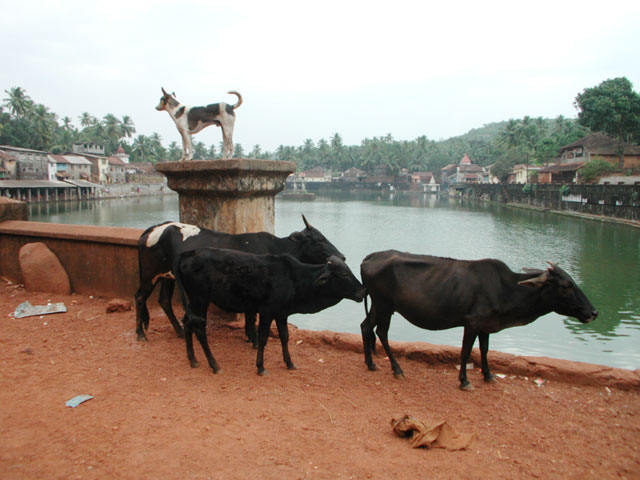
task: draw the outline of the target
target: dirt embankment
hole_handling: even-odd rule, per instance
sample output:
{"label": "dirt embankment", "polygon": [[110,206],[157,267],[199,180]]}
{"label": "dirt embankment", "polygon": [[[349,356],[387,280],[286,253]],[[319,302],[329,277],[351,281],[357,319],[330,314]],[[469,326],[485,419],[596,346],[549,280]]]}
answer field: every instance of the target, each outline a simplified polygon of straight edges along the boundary
{"label": "dirt embankment", "polygon": [[[269,376],[256,376],[255,353],[244,341],[241,330],[218,326],[209,331],[210,343],[224,373],[213,375],[196,345],[200,368],[190,369],[183,341],[177,338],[159,309],[153,306],[149,342],[140,344],[134,337],[134,311],[106,314],[106,299],[75,295],[59,297],[30,293],[17,286],[1,284],[0,297],[0,478],[97,479],[198,479],[499,478],[640,478],[640,390],[564,383],[559,376],[538,387],[531,376],[508,374],[496,384],[484,384],[477,370],[469,375],[477,390],[471,393],[459,391],[455,366],[447,363],[428,363],[416,353],[400,358],[407,380],[394,380],[386,358],[377,358],[382,371],[368,372],[361,354],[348,349],[349,338],[327,332],[312,335],[292,329],[291,353],[299,370],[287,371],[283,363],[278,339],[271,338],[264,357]],[[390,421],[407,413],[427,422],[446,420],[456,431],[474,434],[470,449],[459,451],[412,449],[407,440],[393,436]],[[10,315],[24,299],[36,305],[62,301],[68,306],[68,313],[15,319]],[[80,394],[91,394],[94,398],[72,409],[64,402]],[[491,351],[490,360],[495,367],[501,355]],[[518,364],[531,365],[532,360],[515,359]]]}

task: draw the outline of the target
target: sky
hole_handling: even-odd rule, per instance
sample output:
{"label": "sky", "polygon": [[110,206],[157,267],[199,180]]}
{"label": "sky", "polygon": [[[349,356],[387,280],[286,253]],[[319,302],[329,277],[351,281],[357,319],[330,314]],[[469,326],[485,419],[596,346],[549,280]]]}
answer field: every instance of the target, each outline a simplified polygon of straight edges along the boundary
{"label": "sky", "polygon": [[[4,99],[9,88],[21,86],[34,101],[46,105],[61,118],[68,115],[77,128],[82,111],[100,118],[107,114],[132,117],[138,134],[159,133],[165,146],[181,139],[168,113],[155,111],[163,87],[188,106],[237,101],[228,91],[238,90],[245,100],[236,113],[234,140],[248,152],[256,145],[271,152],[281,145],[302,145],[307,138],[315,143],[339,133],[345,145],[359,145],[363,139],[391,134],[395,140],[412,140],[423,135],[433,140],[447,139],[492,122],[525,117],[576,117],[575,95],[609,78],[625,76],[640,90],[640,41],[636,33],[640,22],[640,2],[634,1],[476,1],[312,1],[184,0],[180,2],[123,0],[96,1],[0,0],[0,99]],[[218,145],[222,133],[213,125],[194,136],[195,141]]]}

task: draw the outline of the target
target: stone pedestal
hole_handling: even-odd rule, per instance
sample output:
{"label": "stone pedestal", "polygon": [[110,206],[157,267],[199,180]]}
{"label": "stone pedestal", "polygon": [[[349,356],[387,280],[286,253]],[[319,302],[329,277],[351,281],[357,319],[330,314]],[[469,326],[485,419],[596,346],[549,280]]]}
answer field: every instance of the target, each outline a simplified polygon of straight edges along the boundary
{"label": "stone pedestal", "polygon": [[206,228],[227,233],[240,233],[264,231],[274,233],[275,221],[275,195],[284,189],[286,177],[295,171],[296,167],[295,163],[290,162],[249,159],[231,159],[226,160],[191,161],[160,163],[156,164],[156,170],[167,177],[169,187],[179,194],[180,221]]}

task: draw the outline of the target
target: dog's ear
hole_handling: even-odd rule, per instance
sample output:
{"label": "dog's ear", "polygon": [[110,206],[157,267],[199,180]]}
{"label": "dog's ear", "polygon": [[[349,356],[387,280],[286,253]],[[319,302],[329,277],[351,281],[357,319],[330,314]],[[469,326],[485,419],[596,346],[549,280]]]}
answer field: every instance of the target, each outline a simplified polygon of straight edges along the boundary
{"label": "dog's ear", "polygon": [[161,87],[162,92],[165,97],[167,97],[170,95],[163,89],[165,88]]}

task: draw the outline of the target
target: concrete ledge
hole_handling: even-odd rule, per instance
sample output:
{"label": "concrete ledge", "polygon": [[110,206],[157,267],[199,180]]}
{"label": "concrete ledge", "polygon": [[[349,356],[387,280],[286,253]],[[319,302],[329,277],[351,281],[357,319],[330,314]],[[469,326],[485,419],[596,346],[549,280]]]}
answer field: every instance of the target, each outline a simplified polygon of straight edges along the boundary
{"label": "concrete ledge", "polygon": [[15,283],[24,283],[18,262],[18,252],[24,244],[34,242],[43,242],[55,253],[68,274],[73,292],[92,295],[115,296],[131,298],[138,287],[138,266],[137,241],[144,229],[113,227],[103,227],[19,221],[8,221],[0,223],[0,274]]}
{"label": "concrete ledge", "polygon": [[[544,357],[521,356],[490,350],[488,358],[493,372],[540,378],[567,383],[592,386],[605,386],[628,390],[640,389],[640,369],[630,370],[567,360]],[[460,348],[446,345],[436,345],[425,342],[389,342],[395,356],[422,361],[429,364],[459,364]],[[325,344],[340,349],[363,354],[362,340],[361,335],[328,331],[314,331],[298,329],[291,324],[291,339],[301,339],[312,344]],[[472,350],[472,361],[477,368],[480,364],[480,353],[478,347]],[[389,366],[389,362],[381,357],[376,361],[383,369]],[[378,341],[378,349],[383,352],[382,348]]]}

